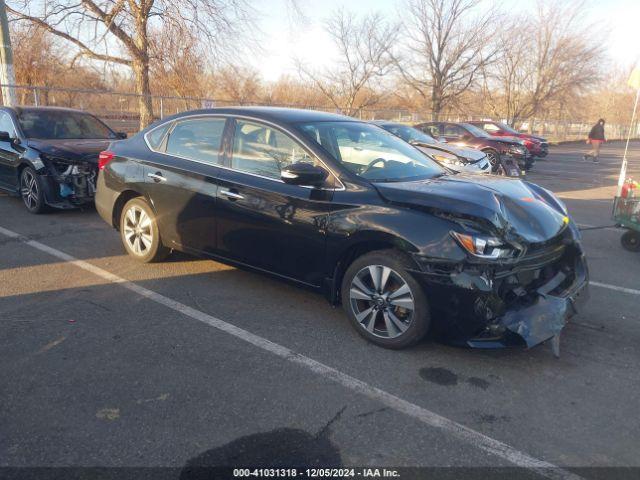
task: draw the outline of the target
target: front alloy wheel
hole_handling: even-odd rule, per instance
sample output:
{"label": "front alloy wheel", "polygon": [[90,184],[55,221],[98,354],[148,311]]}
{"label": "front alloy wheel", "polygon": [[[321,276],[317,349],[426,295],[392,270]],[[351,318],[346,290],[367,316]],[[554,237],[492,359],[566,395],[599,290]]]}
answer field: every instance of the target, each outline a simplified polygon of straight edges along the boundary
{"label": "front alloy wheel", "polygon": [[430,322],[428,306],[423,289],[408,270],[411,260],[402,252],[394,250],[385,250],[368,253],[355,260],[346,271],[343,279],[341,292],[343,305],[356,331],[368,340],[381,346],[389,348],[403,348],[418,342],[427,332]]}
{"label": "front alloy wheel", "polygon": [[409,286],[397,272],[386,266],[380,265],[371,265],[360,270],[352,280],[349,292],[350,304],[354,314],[361,327],[365,329],[371,334],[383,338],[396,338],[406,331],[410,326],[415,308],[413,296]]}
{"label": "front alloy wheel", "polygon": [[45,204],[40,180],[38,177],[36,172],[30,167],[26,167],[21,173],[20,178],[20,193],[25,206],[29,212],[35,214],[42,213],[45,209]]}

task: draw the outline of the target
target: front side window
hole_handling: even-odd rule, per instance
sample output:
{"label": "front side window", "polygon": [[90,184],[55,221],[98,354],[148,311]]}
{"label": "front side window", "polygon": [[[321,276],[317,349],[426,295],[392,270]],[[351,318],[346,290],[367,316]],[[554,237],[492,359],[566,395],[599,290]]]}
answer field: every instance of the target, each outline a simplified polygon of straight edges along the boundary
{"label": "front side window", "polygon": [[92,115],[80,112],[60,110],[22,110],[17,117],[23,132],[27,138],[42,139],[116,139],[115,133],[102,122]]}
{"label": "front side window", "polygon": [[223,118],[205,118],[200,118],[188,119],[177,122],[174,128],[170,131],[166,140],[166,153],[193,160],[213,164],[220,164],[220,158],[219,154],[226,120]]}
{"label": "front side window", "polygon": [[231,163],[231,168],[244,172],[280,180],[282,169],[296,162],[304,162],[317,164],[316,160],[312,157],[295,141],[287,135],[279,131],[264,125],[246,121],[238,120],[236,124]]}
{"label": "front side window", "polygon": [[455,138],[459,138],[462,134],[463,133],[461,128],[456,125],[450,124],[446,124],[444,130],[444,136],[446,137]]}
{"label": "front side window", "polygon": [[488,132],[496,132],[500,130],[500,128],[492,123],[486,123],[483,125],[483,129]]}
{"label": "front side window", "polygon": [[379,127],[366,123],[346,121],[342,122],[319,122],[299,125],[299,127],[307,137],[320,145],[335,161],[354,173],[365,179],[372,181],[399,181],[434,177],[445,173],[445,170],[414,147],[401,139]]}
{"label": "front side window", "polygon": [[0,131],[7,132],[11,138],[16,138],[16,133],[14,128],[13,123],[9,115],[5,112],[0,112]]}

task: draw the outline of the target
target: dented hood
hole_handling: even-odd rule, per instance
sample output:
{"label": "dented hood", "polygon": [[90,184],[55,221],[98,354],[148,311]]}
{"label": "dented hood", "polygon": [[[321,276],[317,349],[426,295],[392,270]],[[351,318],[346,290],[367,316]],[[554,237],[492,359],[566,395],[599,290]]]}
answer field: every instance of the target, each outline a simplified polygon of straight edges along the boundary
{"label": "dented hood", "polygon": [[28,139],[29,146],[48,156],[56,158],[61,158],[73,161],[89,161],[97,164],[99,153],[107,148],[112,140],[104,139],[78,139],[56,140],[49,139],[45,140],[33,139]]}
{"label": "dented hood", "polygon": [[428,154],[432,155],[434,150],[453,154],[459,157],[466,158],[469,162],[474,163],[481,159],[486,157],[485,153],[479,150],[446,144],[420,144],[415,146],[420,150]]}
{"label": "dented hood", "polygon": [[374,183],[383,198],[391,202],[401,204],[411,208],[427,209],[462,217],[488,221],[502,234],[518,240],[533,243],[544,242],[554,237],[565,227],[567,220],[558,200],[551,194],[538,186],[524,181],[495,176],[487,178],[469,175],[448,175],[434,179],[406,182]]}

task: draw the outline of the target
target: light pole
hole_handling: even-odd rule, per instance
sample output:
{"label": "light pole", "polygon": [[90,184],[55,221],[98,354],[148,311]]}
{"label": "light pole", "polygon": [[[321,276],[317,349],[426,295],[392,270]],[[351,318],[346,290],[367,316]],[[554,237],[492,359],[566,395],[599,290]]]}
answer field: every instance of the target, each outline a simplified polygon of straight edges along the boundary
{"label": "light pole", "polygon": [[13,106],[17,104],[17,100],[14,87],[15,83],[15,76],[13,64],[13,59],[11,43],[5,1],[0,0],[0,33],[2,41],[0,48],[0,83],[2,83],[2,92],[3,104],[7,106]]}

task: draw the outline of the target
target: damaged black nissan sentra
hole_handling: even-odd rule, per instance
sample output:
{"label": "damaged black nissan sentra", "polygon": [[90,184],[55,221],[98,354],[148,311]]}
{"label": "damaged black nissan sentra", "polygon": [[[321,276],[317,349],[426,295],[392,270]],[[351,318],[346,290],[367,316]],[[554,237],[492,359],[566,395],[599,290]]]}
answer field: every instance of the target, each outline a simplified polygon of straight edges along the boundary
{"label": "damaged black nissan sentra", "polygon": [[365,338],[384,347],[399,348],[414,344],[432,329],[451,340],[476,347],[493,347],[515,344],[531,346],[556,338],[587,296],[588,272],[578,230],[562,203],[547,190],[528,182],[501,177],[465,176],[446,170],[414,147],[377,126],[338,115],[301,110],[266,108],[226,108],[185,112],[157,123],[130,139],[112,144],[109,151],[103,152],[95,205],[102,218],[118,230],[127,253],[141,261],[158,261],[175,249],[270,273],[324,291],[333,304],[341,303],[356,330]]}
{"label": "damaged black nissan sentra", "polygon": [[28,211],[32,213],[41,213],[49,207],[63,208],[74,208],[94,201],[95,185],[98,169],[98,155],[115,139],[126,138],[126,134],[115,132],[91,114],[77,110],[53,107],[0,107],[0,188],[21,196]]}

